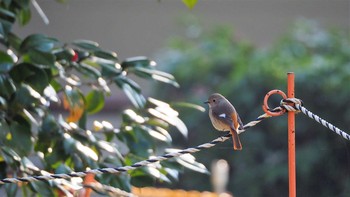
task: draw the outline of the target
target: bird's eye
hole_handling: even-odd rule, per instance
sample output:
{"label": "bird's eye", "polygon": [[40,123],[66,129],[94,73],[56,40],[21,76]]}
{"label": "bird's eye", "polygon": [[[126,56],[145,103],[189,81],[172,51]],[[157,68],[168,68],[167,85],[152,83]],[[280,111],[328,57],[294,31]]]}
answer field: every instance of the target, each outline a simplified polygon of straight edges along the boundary
{"label": "bird's eye", "polygon": [[217,100],[213,99],[213,103],[214,102]]}

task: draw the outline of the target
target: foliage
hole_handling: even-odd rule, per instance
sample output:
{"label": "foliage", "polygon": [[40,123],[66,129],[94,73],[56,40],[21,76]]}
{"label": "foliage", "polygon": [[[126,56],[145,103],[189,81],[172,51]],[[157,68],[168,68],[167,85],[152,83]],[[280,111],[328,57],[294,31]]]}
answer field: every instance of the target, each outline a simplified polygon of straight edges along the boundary
{"label": "foliage", "polygon": [[[349,119],[350,111],[345,105],[350,102],[348,83],[350,85],[350,68],[349,64],[350,48],[350,40],[348,35],[339,30],[326,30],[313,21],[298,21],[280,41],[268,48],[257,48],[246,42],[236,39],[230,28],[224,27],[216,27],[213,31],[207,32],[203,31],[198,23],[192,23],[187,28],[187,38],[174,37],[169,41],[168,48],[158,54],[158,61],[169,72],[173,73],[182,86],[181,91],[177,91],[171,88],[166,89],[158,94],[164,99],[170,98],[201,103],[213,92],[219,92],[226,96],[236,107],[244,123],[254,119],[263,112],[261,108],[263,97],[270,89],[279,89],[286,90],[286,72],[293,71],[296,75],[296,96],[304,101],[306,107],[338,126],[345,129],[350,127],[346,120]],[[208,166],[215,159],[227,159],[231,165],[230,183],[228,187],[231,192],[238,196],[288,196],[287,151],[286,118],[272,118],[251,129],[241,135],[243,150],[239,152],[234,152],[229,144],[221,145],[204,153],[198,153],[197,159],[204,162]],[[297,188],[298,195],[321,196],[346,196],[350,187],[350,176],[349,172],[350,164],[349,143],[306,117],[300,114],[296,120],[297,174]],[[201,143],[214,138],[221,134],[215,131],[209,121],[207,114],[196,113],[184,109],[181,114],[191,132],[189,138],[194,143]],[[209,183],[203,183],[204,175],[194,176],[187,172],[178,187],[203,190],[210,187]],[[276,102],[269,105],[273,106],[281,98],[275,97]]]}
{"label": "foliage", "polygon": [[[16,22],[25,26],[30,20],[31,13],[29,0],[5,0],[0,2],[0,39],[1,45],[0,58],[0,148],[1,178],[40,175],[48,173],[64,173],[104,167],[129,165],[138,161],[150,158],[156,154],[163,154],[168,151],[174,151],[165,149],[171,145],[172,139],[169,128],[174,125],[186,138],[188,129],[178,117],[178,113],[168,103],[152,98],[144,98],[141,87],[129,75],[164,82],[175,86],[179,86],[172,75],[155,69],[156,63],[145,57],[138,57],[130,58],[120,62],[115,52],[103,50],[96,42],[85,40],[76,40],[70,43],[62,43],[57,39],[41,34],[33,34],[21,39],[12,31],[12,27]],[[135,170],[127,173],[98,175],[96,179],[101,182],[130,192],[131,185],[140,186],[148,185],[156,182],[170,182],[176,179],[183,166],[199,171],[205,171],[204,167],[190,157],[182,157],[176,160],[170,160],[154,165]],[[113,84],[122,89],[134,107],[126,110],[121,113],[122,120],[121,125],[116,127],[106,121],[94,121],[94,128],[86,129],[88,116],[99,112],[104,108],[106,96],[112,94],[110,88]],[[53,196],[59,193],[67,194],[74,192],[74,188],[80,188],[75,178],[67,181],[58,181],[32,182],[21,186],[23,195],[31,196],[36,193],[42,196]],[[5,184],[8,196],[15,196],[20,185],[14,184]],[[52,105],[68,110],[68,115],[62,114],[57,115],[52,109]]]}

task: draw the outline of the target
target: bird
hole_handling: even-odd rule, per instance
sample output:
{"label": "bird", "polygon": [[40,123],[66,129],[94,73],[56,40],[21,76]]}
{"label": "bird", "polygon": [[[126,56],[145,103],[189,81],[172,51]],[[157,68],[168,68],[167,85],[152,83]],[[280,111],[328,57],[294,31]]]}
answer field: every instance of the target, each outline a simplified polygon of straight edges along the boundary
{"label": "bird", "polygon": [[218,93],[213,93],[215,94],[210,95],[207,101],[203,102],[209,105],[209,116],[212,124],[216,130],[223,131],[230,131],[232,135],[233,142],[233,146],[234,150],[242,150],[242,145],[239,138],[238,133],[237,134],[238,129],[243,129],[243,124],[237,112],[234,107],[225,97]]}

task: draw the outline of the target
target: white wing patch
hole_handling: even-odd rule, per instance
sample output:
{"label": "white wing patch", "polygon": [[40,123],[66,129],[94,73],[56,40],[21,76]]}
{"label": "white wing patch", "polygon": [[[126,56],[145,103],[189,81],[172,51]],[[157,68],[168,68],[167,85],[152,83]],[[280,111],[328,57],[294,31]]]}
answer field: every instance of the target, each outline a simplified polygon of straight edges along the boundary
{"label": "white wing patch", "polygon": [[226,118],[226,114],[224,113],[222,114],[220,114],[219,117],[224,118]]}

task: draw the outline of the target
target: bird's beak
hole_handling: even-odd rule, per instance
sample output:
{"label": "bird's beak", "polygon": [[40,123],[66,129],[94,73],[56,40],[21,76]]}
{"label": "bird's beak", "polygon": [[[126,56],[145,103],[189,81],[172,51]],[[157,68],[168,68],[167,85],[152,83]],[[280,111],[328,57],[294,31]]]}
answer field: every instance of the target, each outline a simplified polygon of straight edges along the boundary
{"label": "bird's beak", "polygon": [[205,104],[209,104],[209,101],[208,100],[203,103]]}

